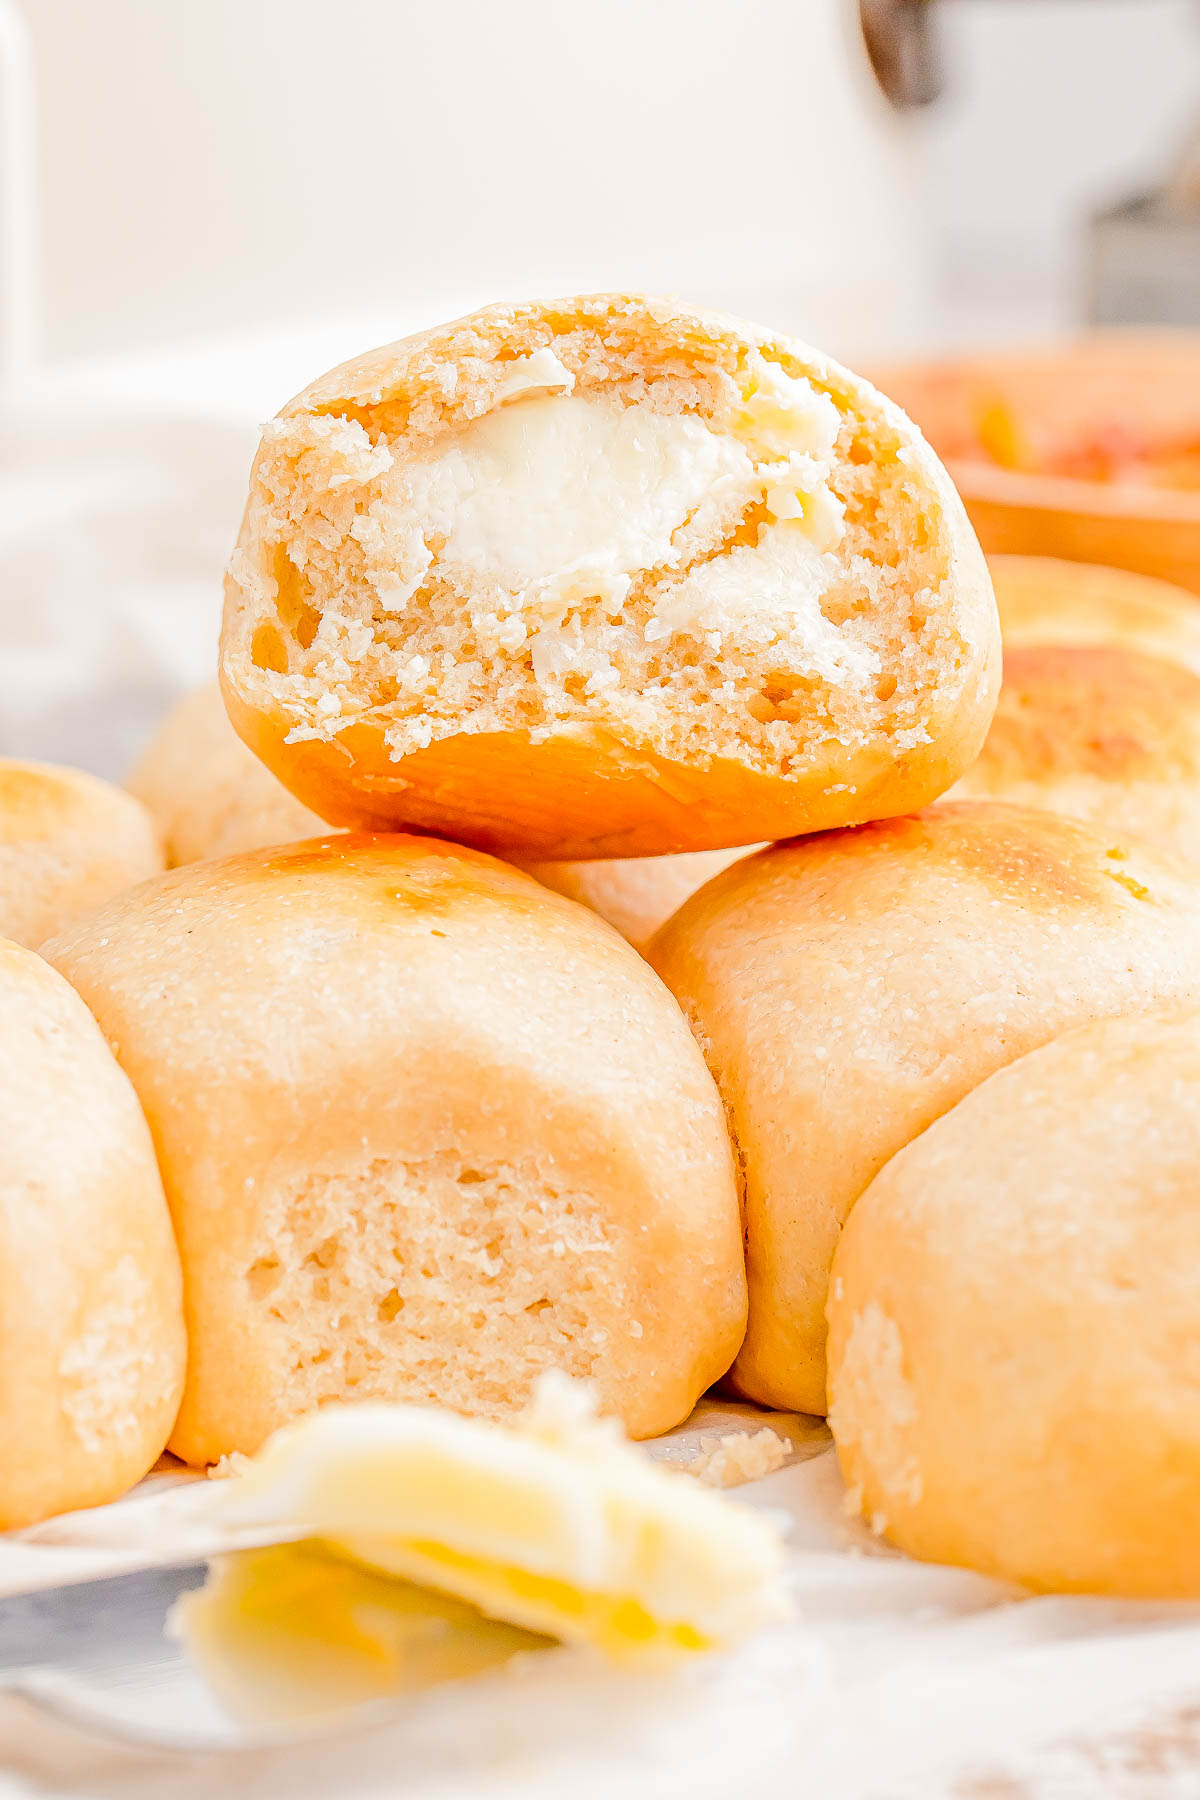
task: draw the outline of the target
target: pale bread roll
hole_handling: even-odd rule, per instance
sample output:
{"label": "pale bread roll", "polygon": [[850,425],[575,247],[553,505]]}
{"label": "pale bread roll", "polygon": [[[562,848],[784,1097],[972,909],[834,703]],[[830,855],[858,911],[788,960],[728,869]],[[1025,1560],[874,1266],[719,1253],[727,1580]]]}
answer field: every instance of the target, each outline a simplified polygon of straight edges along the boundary
{"label": "pale bread roll", "polygon": [[329,828],[291,795],[237,735],[229,721],[218,685],[214,682],[185,695],[173,706],[127,779],[127,786],[149,810],[160,830],[171,867],[321,834]]}
{"label": "pale bread roll", "polygon": [[1039,1589],[1200,1598],[1200,1297],[1200,1017],[1110,1019],[1064,1036],[988,1079],[887,1164],[858,1202],[837,1247],[829,1305],[831,1422],[847,1481],[864,1514],[895,1544],[921,1558],[967,1565]]}
{"label": "pale bread roll", "polygon": [[[319,819],[292,796],[234,732],[216,683],[185,696],[171,711],[129,778],[128,786],[147,806],[162,832],[172,866],[308,837],[325,829]],[[547,886],[591,908],[640,948],[681,903],[713,874],[750,850],[741,849],[593,862],[527,864],[527,872]]]}
{"label": "pale bread roll", "polygon": [[807,347],[736,320],[630,294],[494,307],[358,358],[314,382],[266,428],[227,585],[220,674],[235,728],[301,801],[335,824],[385,829],[414,825],[530,862],[713,850],[903,811],[938,796],[973,759],[987,726],[998,680],[998,627],[986,567],[957,495],[933,453],[903,414],[860,379]]}
{"label": "pale bread roll", "polygon": [[641,951],[656,931],[700,887],[726,867],[763,846],[753,845],[742,848],[684,853],[672,856],[555,863],[531,863],[526,868],[543,884],[579,902],[606,919]]}
{"label": "pale bread roll", "polygon": [[32,951],[0,939],[0,1257],[4,1294],[0,1315],[0,1530],[28,1525],[54,1513],[111,1502],[141,1477],[163,1452],[182,1391],[185,1351],[179,1264],[149,1130],[132,1087],[112,1056],[94,1019],[66,981]]}
{"label": "pale bread roll", "polygon": [[1174,662],[1200,676],[1200,598],[1186,588],[1129,570],[1039,556],[995,555],[988,557],[1005,647],[1081,645],[1118,647]]}
{"label": "pale bread roll", "polygon": [[743,1177],[750,1313],[746,1339],[731,1376],[740,1393],[765,1404],[818,1413],[825,1407],[824,1311],[829,1267],[842,1224],[859,1195],[888,1159],[994,1070],[1077,1024],[1178,998],[1200,997],[1200,876],[1133,841],[1042,812],[981,803],[944,803],[917,816],[775,847],[716,876],[656,935],[647,953],[687,1012],[722,1091]]}
{"label": "pale bread roll", "polygon": [[31,947],[122,890],[162,870],[165,862],[157,833],[147,810],[132,796],[80,769],[0,758],[0,937]]}
{"label": "pale bread roll", "polygon": [[524,1404],[537,1373],[552,1366],[595,1381],[602,1403],[641,1437],[677,1424],[734,1357],[745,1323],[745,1286],[733,1165],[718,1095],[680,1012],[653,972],[606,924],[503,863],[432,839],[335,837],[185,868],[146,885],[46,948],[92,1006],[137,1088],[154,1132],[182,1255],[191,1339],[188,1383],[171,1448],[193,1463],[255,1448],[274,1428],[332,1398],[405,1398],[493,1416]]}
{"label": "pale bread roll", "polygon": [[1062,813],[1119,833],[1133,833],[1169,852],[1200,862],[1200,675],[1178,664],[1122,646],[1070,644],[1004,648],[1004,675],[998,707],[979,759],[953,789],[951,797],[998,800]]}

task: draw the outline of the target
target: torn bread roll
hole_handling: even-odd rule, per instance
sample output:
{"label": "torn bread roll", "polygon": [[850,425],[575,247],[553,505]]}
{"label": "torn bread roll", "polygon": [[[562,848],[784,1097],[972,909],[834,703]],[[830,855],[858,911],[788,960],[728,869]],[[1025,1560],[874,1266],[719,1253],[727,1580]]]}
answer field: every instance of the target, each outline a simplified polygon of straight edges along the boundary
{"label": "torn bread roll", "polygon": [[1081,645],[1126,649],[1175,663],[1200,676],[1200,600],[1190,589],[1128,570],[1041,556],[995,555],[988,558],[1006,651],[1014,647]]}
{"label": "torn bread roll", "polygon": [[252,473],[248,506],[226,583],[221,683],[237,731],[300,800],[336,825],[384,829],[413,826],[526,860],[590,859],[719,849],[901,812],[939,795],[970,762],[982,741],[998,681],[998,629],[986,565],[943,468],[905,416],[860,379],[806,347],[738,321],[629,295],[498,306],[366,355],[317,380],[267,427]]}
{"label": "torn bread roll", "polygon": [[191,1337],[188,1382],[171,1448],[191,1463],[256,1449],[270,1431],[334,1398],[436,1401],[462,1412],[501,1416],[525,1403],[537,1374],[553,1366],[594,1381],[603,1404],[640,1437],[675,1426],[734,1358],[745,1323],[745,1280],[732,1158],[718,1095],[677,1005],[647,965],[606,925],[515,869],[434,839],[335,837],[183,868],[143,887],[45,949],[91,1005],[140,1095],[154,1134],[181,1249]]}
{"label": "torn bread roll", "polygon": [[829,1307],[830,1421],[854,1501],[878,1531],[918,1558],[969,1566],[1041,1590],[1200,1598],[1200,1382],[1200,1212],[1195,1201],[1200,1155],[1200,1017],[1112,1019],[1066,1035],[987,1080],[885,1165],[851,1213],[835,1257]]}
{"label": "torn bread roll", "polygon": [[[172,866],[318,835],[326,829],[315,815],[294,798],[235,734],[216,683],[185,696],[171,711],[129,777],[128,787],[145,803],[161,830]],[[524,866],[537,880],[598,913],[639,949],[684,900],[714,874],[756,846],[743,849],[577,863],[529,863]]]}
{"label": "torn bread roll", "polygon": [[1005,648],[1003,681],[998,706],[980,757],[952,791],[951,797],[999,800],[1063,813],[1119,834],[1130,833],[1175,854],[1200,862],[1200,675],[1181,665],[1122,645],[1046,644]]}
{"label": "torn bread roll", "polygon": [[59,1512],[103,1504],[117,1498],[152,1467],[166,1444],[182,1390],[185,1350],[179,1263],[149,1129],[133,1090],[84,1004],[61,976],[32,951],[0,939],[0,1240],[4,1298],[0,1319],[0,1530],[24,1526]]}
{"label": "torn bread roll", "polygon": [[657,934],[647,953],[685,1009],[721,1088],[742,1173],[750,1311],[746,1339],[731,1375],[738,1392],[763,1404],[820,1414],[825,1408],[825,1305],[829,1267],[843,1222],[868,1183],[888,1159],[993,1071],[1077,1024],[1177,999],[1200,998],[1200,876],[1132,840],[1043,812],[985,803],[947,802],[916,816],[772,848],[716,877]]}
{"label": "torn bread roll", "polygon": [[69,767],[0,758],[0,937],[34,948],[54,932],[126,888],[162,870],[163,854],[153,820],[133,796],[83,771]]}

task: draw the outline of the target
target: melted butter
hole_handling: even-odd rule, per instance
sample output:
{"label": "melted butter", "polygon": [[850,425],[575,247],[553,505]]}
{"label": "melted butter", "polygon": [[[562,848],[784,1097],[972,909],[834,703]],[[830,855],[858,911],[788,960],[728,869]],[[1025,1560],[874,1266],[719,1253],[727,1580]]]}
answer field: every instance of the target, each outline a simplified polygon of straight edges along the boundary
{"label": "melted butter", "polygon": [[176,1608],[175,1627],[219,1699],[233,1714],[256,1724],[281,1725],[308,1719],[324,1721],[381,1698],[416,1692],[479,1674],[519,1653],[547,1648],[551,1639],[483,1615],[471,1604],[350,1563],[319,1543],[305,1542],[237,1553],[214,1564],[205,1588],[184,1598]]}
{"label": "melted butter", "polygon": [[[832,400],[755,352],[741,379],[741,401],[722,429],[691,413],[664,414],[609,394],[575,391],[575,378],[548,349],[514,360],[497,389],[492,410],[456,430],[424,456],[393,465],[372,511],[405,524],[399,573],[377,585],[383,608],[401,613],[433,569],[477,594],[483,588],[497,611],[480,610],[473,621],[479,634],[512,651],[533,635],[538,674],[554,673],[568,649],[561,629],[572,613],[595,603],[615,619],[638,576],[652,568],[668,574],[682,563],[676,535],[697,524],[720,536],[755,505],[765,508],[770,530],[783,529],[819,554],[835,548],[843,533],[843,510],[828,481],[840,417]],[[672,605],[669,579],[666,606],[659,608],[647,634],[651,640],[682,628],[728,629],[728,617],[704,614],[705,584],[693,587],[685,614]],[[753,574],[754,545],[741,557],[742,575]]]}
{"label": "melted butter", "polygon": [[496,583],[537,611],[554,611],[558,595],[583,591],[611,599],[619,609],[633,574],[670,557],[672,536],[719,480],[734,481],[750,493],[754,486],[751,456],[737,440],[719,437],[692,415],[662,415],[600,395],[532,394],[508,402],[465,428],[441,452],[399,470],[396,494],[427,540],[441,539],[440,564]]}
{"label": "melted butter", "polygon": [[559,1639],[584,1640],[615,1659],[649,1649],[692,1652],[714,1647],[704,1634],[685,1621],[657,1619],[637,1597],[627,1593],[589,1590],[570,1582],[483,1558],[463,1555],[433,1541],[415,1542],[378,1536],[340,1540],[335,1548],[368,1569],[393,1573],[436,1588],[449,1584],[457,1594],[467,1595],[483,1613],[520,1622],[524,1627]]}

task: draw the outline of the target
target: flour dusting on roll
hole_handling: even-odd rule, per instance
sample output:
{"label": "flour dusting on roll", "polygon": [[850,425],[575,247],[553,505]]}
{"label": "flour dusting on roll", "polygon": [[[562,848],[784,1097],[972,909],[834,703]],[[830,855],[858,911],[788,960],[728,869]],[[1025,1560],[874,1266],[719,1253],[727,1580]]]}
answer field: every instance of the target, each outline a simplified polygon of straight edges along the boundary
{"label": "flour dusting on roll", "polygon": [[802,345],[730,319],[628,295],[492,308],[360,358],[314,383],[266,429],[227,586],[221,675],[235,726],[297,796],[336,825],[418,826],[503,852],[550,860],[716,849],[903,811],[943,792],[978,748],[995,693],[997,625],[985,564],[942,467],[904,415],[861,380]]}

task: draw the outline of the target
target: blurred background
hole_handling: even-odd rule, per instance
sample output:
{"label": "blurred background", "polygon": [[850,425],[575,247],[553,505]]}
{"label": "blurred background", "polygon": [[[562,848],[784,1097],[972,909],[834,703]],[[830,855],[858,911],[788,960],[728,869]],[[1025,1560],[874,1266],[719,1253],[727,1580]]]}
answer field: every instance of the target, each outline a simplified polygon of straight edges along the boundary
{"label": "blurred background", "polygon": [[606,0],[585,10],[546,0],[438,0],[102,0],[0,0],[0,753],[64,758],[119,775],[168,697],[212,669],[221,568],[234,536],[258,424],[318,370],[365,347],[497,297],[611,285],[657,288],[741,311],[866,365],[965,345],[1034,342],[1096,320],[1200,324],[1200,9],[1194,0]]}

